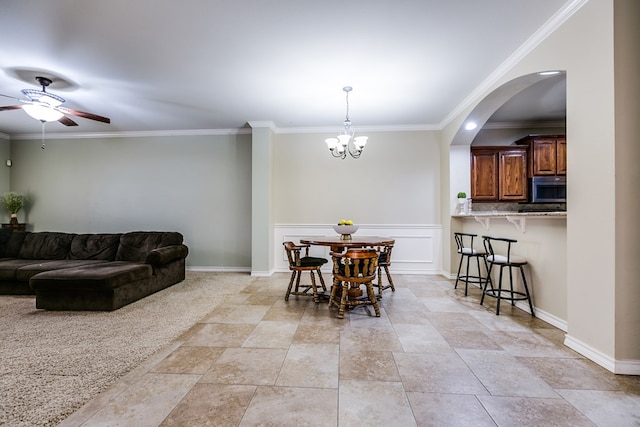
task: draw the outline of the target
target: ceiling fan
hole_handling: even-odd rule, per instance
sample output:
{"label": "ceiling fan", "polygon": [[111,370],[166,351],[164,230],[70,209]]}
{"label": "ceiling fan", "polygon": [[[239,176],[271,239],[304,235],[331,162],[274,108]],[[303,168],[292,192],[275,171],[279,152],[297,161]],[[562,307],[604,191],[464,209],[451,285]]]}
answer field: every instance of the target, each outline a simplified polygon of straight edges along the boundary
{"label": "ceiling fan", "polygon": [[67,126],[75,126],[79,125],[66,115],[71,115],[98,121],[106,123],[110,123],[110,119],[105,117],[90,113],[64,107],[62,105],[66,100],[59,96],[46,91],[46,88],[52,83],[51,79],[44,77],[37,77],[35,78],[42,87],[42,90],[30,89],[23,89],[21,92],[29,99],[26,100],[7,95],[0,94],[0,96],[15,99],[23,103],[25,105],[0,106],[0,111],[9,110],[21,109],[34,118],[43,122],[57,121]]}

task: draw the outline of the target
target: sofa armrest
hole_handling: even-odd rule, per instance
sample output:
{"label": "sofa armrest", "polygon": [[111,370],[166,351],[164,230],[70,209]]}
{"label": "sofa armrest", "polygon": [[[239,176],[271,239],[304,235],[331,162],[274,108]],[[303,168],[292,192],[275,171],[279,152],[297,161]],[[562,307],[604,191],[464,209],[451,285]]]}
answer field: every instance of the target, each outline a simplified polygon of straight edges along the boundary
{"label": "sofa armrest", "polygon": [[167,264],[173,261],[186,258],[188,254],[188,247],[182,244],[180,245],[175,245],[158,248],[154,249],[150,251],[146,258],[146,263],[155,266],[159,266]]}

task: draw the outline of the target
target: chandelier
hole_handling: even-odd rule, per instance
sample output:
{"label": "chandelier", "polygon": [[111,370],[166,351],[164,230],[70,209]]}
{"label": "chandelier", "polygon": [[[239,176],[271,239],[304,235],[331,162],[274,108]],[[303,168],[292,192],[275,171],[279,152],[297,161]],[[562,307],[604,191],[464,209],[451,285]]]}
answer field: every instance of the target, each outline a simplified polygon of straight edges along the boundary
{"label": "chandelier", "polygon": [[351,126],[351,122],[349,118],[349,92],[352,91],[352,87],[347,86],[342,89],[346,94],[346,115],[344,123],[344,128],[339,136],[325,139],[325,141],[332,155],[337,158],[345,159],[347,151],[352,158],[359,158],[366,145],[368,138],[367,136],[358,136],[354,137],[354,132]]}

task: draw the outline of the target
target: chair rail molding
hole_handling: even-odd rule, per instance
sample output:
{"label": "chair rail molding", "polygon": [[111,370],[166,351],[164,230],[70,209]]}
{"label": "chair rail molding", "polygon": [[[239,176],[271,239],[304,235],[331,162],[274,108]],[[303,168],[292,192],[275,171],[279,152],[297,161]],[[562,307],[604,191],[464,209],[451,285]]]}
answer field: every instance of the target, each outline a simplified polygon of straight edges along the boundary
{"label": "chair rail molding", "polygon": [[[438,224],[358,224],[359,228],[356,235],[389,237],[395,240],[390,269],[391,273],[402,274],[441,274],[442,268],[441,248],[442,232],[442,226]],[[336,234],[331,224],[275,224],[274,229],[274,272],[288,272],[288,262],[282,243],[288,241],[299,242],[301,238],[335,236]],[[329,258],[330,247],[314,246],[310,248],[310,255]],[[331,266],[327,264],[323,267],[322,272],[331,273]]]}

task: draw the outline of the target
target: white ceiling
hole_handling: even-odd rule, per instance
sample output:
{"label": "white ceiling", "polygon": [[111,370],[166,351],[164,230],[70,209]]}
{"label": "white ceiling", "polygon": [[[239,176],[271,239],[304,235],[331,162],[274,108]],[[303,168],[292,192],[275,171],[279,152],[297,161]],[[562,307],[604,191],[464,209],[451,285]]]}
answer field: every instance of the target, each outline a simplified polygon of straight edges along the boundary
{"label": "white ceiling", "polygon": [[[65,106],[111,118],[111,125],[74,117],[78,127],[66,127],[57,122],[46,124],[47,132],[115,132],[243,128],[250,121],[271,121],[279,128],[339,128],[345,116],[344,85],[354,86],[350,96],[350,114],[354,127],[442,126],[452,112],[469,99],[469,95],[552,18],[561,15],[574,0],[234,0],[55,0],[4,0],[0,9],[0,93],[21,98],[22,88],[38,88],[34,77],[41,74],[55,80],[48,90],[67,99]],[[534,113],[525,104],[541,105],[545,111],[557,110],[564,99],[563,81],[539,85],[546,93],[546,102],[520,102],[494,120],[521,120]],[[40,123],[19,110],[0,111],[0,133],[11,135],[40,132]],[[0,98],[0,106],[17,104],[9,98]]]}

